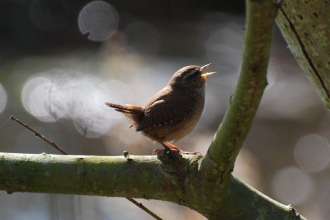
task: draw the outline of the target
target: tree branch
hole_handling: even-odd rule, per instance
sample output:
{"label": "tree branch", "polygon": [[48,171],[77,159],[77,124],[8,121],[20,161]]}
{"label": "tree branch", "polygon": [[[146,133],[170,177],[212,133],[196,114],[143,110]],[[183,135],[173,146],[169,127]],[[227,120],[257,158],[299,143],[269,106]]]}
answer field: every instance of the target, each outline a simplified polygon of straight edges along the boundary
{"label": "tree branch", "polygon": [[287,42],[292,53],[310,81],[314,86],[318,94],[329,110],[330,108],[330,39],[329,29],[330,13],[330,3],[326,1],[310,0],[308,1],[285,1],[279,11],[276,22],[283,36]]}
{"label": "tree branch", "polygon": [[[230,105],[205,157],[202,164],[201,169],[205,177],[211,180],[223,181],[231,175],[228,175],[232,170],[239,151],[249,131],[256,113],[264,90],[267,84],[266,76],[274,25],[274,20],[276,13],[277,6],[270,0],[257,1],[253,0],[246,0],[246,6],[247,20],[246,25],[245,38],[243,56],[243,61],[241,67],[241,71],[236,90],[230,101]],[[219,179],[220,174],[223,178]]]}
{"label": "tree branch", "polygon": [[[5,190],[9,193],[14,192],[33,192],[71,194],[124,197],[148,198],[149,194],[155,199],[161,199],[172,200],[177,197],[181,190],[174,190],[180,187],[173,182],[170,184],[163,175],[164,171],[161,167],[161,162],[154,156],[130,156],[130,161],[122,156],[111,157],[101,156],[64,156],[44,154],[26,154],[0,153],[0,189]],[[160,187],[163,185],[171,185],[172,191],[167,187]]]}
{"label": "tree branch", "polygon": [[88,195],[119,197],[129,197],[149,199],[165,200],[189,207],[199,212],[210,219],[255,219],[259,217],[263,219],[303,219],[291,206],[285,206],[271,199],[233,177],[230,177],[230,184],[221,189],[213,182],[204,182],[198,170],[198,165],[204,157],[198,156],[184,156],[183,163],[179,168],[176,160],[171,160],[171,154],[165,154],[164,157],[170,157],[167,164],[162,163],[154,156],[130,156],[130,160],[120,156],[113,157],[107,156],[65,156],[42,154],[26,154],[0,153],[0,190],[4,190],[9,193],[18,192],[29,192],[63,194]]}

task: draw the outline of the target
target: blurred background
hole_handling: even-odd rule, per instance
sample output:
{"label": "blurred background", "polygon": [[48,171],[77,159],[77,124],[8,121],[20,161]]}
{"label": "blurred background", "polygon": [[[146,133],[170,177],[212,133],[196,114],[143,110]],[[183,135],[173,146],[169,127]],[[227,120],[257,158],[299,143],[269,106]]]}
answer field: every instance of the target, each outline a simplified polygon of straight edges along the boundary
{"label": "blurred background", "polygon": [[[244,28],[244,1],[143,1],[30,0],[6,0],[0,2],[0,152],[60,154],[47,144],[34,136],[31,132],[9,119],[12,114],[56,143],[71,155],[121,155],[124,149],[131,154],[150,155],[153,149],[162,147],[149,141],[145,137],[131,129],[123,115],[105,106],[103,102],[126,103],[143,105],[152,95],[165,86],[175,71],[186,65],[203,65],[213,62],[209,70],[218,72],[208,78],[205,109],[198,125],[192,133],[176,143],[180,148],[205,154],[213,136],[221,121],[235,88],[241,62]],[[310,219],[330,219],[330,188],[329,145],[330,115],[290,52],[278,29],[276,29],[272,49],[268,77],[269,82],[252,128],[236,162],[234,174],[268,196],[284,204],[292,204],[301,214]],[[17,193],[10,195],[0,191],[0,214],[2,219],[43,219],[153,219],[125,199],[104,197]],[[167,202],[138,200],[161,217],[168,219],[206,219],[198,213],[188,208]]]}

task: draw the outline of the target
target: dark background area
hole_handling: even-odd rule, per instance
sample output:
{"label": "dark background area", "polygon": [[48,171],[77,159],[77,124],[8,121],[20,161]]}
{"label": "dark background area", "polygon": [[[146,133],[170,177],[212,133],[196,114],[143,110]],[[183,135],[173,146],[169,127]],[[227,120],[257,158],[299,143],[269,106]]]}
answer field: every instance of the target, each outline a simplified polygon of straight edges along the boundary
{"label": "dark background area", "polygon": [[[4,62],[6,61],[28,55],[48,55],[62,53],[74,52],[83,48],[97,48],[101,46],[101,42],[97,43],[86,40],[86,36],[82,35],[77,24],[77,19],[82,8],[91,1],[79,0],[58,1],[36,0],[25,1],[15,0],[10,1],[1,1],[0,5],[1,21],[0,19],[1,43],[2,54],[6,54]],[[198,22],[204,13],[210,10],[227,12],[242,15],[244,12],[244,3],[240,1],[171,1],[137,1],[107,1],[116,8],[120,18],[118,30],[124,30],[127,25],[135,19],[139,19],[160,24],[164,28],[169,28],[169,30],[178,31],[172,27],[172,23],[181,22]],[[164,44],[158,55],[173,55],[173,53],[167,51],[167,49],[176,49],[165,44]],[[179,56],[184,56],[190,53],[189,48],[180,47],[175,52]],[[173,42],[179,45],[179,42]]]}
{"label": "dark background area", "polygon": [[[234,91],[240,68],[244,29],[244,1],[110,1],[98,2],[94,8],[85,10],[87,14],[83,21],[89,33],[80,31],[79,20],[85,8],[92,1],[59,1],[39,0],[27,1],[14,0],[0,2],[0,148],[1,152],[60,154],[20,125],[9,120],[10,115],[17,117],[59,145],[71,155],[122,155],[123,150],[128,150],[131,154],[150,155],[153,149],[160,148],[132,129],[128,129],[129,124],[122,115],[102,104],[106,101],[122,104],[128,103],[142,105],[155,93],[165,86],[175,71],[186,65],[203,65],[214,62],[210,70],[218,73],[208,78],[205,110],[199,123],[194,132],[176,143],[181,149],[205,153],[226,110],[230,97]],[[329,180],[329,114],[291,54],[278,29],[275,29],[268,78],[269,82],[252,128],[235,165],[234,174],[265,194],[284,204],[292,204],[303,215],[311,219],[329,219]],[[1,191],[0,204],[0,215],[6,219],[152,219],[125,199],[81,196],[16,193],[9,195]],[[166,202],[138,200],[165,219],[205,219],[201,215],[187,208]],[[106,38],[98,42],[91,38],[104,37],[105,33]]]}

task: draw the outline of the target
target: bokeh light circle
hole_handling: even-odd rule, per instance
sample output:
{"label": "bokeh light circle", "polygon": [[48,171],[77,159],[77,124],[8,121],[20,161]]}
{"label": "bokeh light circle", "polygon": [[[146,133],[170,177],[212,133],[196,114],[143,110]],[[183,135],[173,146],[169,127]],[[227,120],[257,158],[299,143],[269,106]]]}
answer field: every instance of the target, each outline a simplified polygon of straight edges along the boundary
{"label": "bokeh light circle", "polygon": [[22,102],[25,109],[35,117],[44,122],[53,122],[63,118],[71,119],[77,131],[82,135],[91,138],[97,138],[105,133],[120,119],[122,115],[113,113],[110,108],[105,105],[105,102],[123,103],[124,96],[126,101],[133,97],[130,88],[125,84],[116,80],[104,81],[90,74],[85,74],[75,71],[66,71],[59,69],[50,69],[31,78],[24,85],[22,93]]}
{"label": "bokeh light circle", "polygon": [[241,57],[242,37],[238,31],[232,29],[230,25],[229,27],[222,27],[218,30],[214,31],[205,42],[205,47],[206,55],[207,59],[212,61],[219,71],[229,74],[232,73],[238,74],[239,72],[240,65],[236,65],[241,63]]}
{"label": "bokeh light circle", "polygon": [[318,172],[326,168],[329,163],[330,158],[329,149],[329,144],[327,140],[323,137],[319,135],[315,134],[310,134],[301,138],[297,143],[294,149],[294,156],[295,160],[299,166],[303,169],[308,172]]}
{"label": "bokeh light circle", "polygon": [[313,185],[311,180],[309,176],[299,168],[291,166],[288,166],[276,172],[272,179],[271,189],[272,189],[274,196],[280,200],[280,202],[287,204],[292,204],[296,205],[305,201],[308,197],[313,189]]}
{"label": "bokeh light circle", "polygon": [[7,94],[3,86],[0,84],[0,113],[5,109],[7,101]]}
{"label": "bokeh light circle", "polygon": [[39,120],[47,122],[54,122],[55,120],[53,116],[51,115],[51,111],[49,103],[49,99],[51,95],[51,91],[52,84],[50,80],[44,77],[40,76],[41,77],[36,77],[29,80],[24,86],[22,92],[22,102],[25,109],[31,114],[38,118]]}
{"label": "bokeh light circle", "polygon": [[71,100],[74,104],[72,111],[72,116],[76,130],[82,135],[91,138],[95,138],[99,137],[107,131],[111,125],[110,119],[112,117],[105,104],[104,103],[107,99],[107,95],[103,93],[99,88],[99,84],[101,83],[98,79],[91,76],[82,76],[74,83],[77,83],[75,88],[72,92]]}
{"label": "bokeh light circle", "polygon": [[85,6],[81,11],[78,18],[78,23],[80,31],[84,34],[88,34],[88,38],[93,41],[104,41],[111,37],[115,32],[118,26],[119,21],[119,17],[115,9],[109,4],[105,2],[101,1],[93,1]]}

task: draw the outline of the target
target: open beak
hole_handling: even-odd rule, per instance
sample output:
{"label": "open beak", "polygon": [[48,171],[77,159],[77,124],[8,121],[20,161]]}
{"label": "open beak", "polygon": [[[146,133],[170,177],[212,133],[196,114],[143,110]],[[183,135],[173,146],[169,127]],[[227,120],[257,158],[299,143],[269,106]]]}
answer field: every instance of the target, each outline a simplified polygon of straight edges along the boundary
{"label": "open beak", "polygon": [[[208,76],[213,74],[217,72],[208,72],[206,73],[205,73],[201,75],[204,80],[206,80],[206,79]],[[207,64],[201,67],[200,70],[202,72],[210,66],[212,65],[212,63],[208,63],[210,64]]]}

